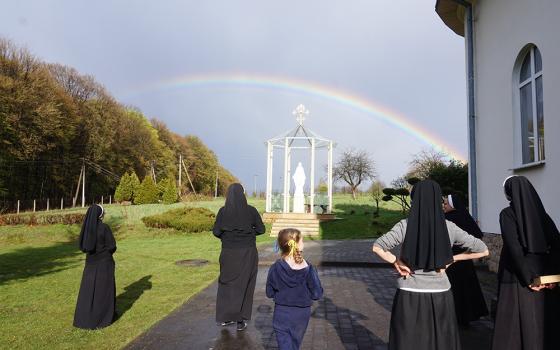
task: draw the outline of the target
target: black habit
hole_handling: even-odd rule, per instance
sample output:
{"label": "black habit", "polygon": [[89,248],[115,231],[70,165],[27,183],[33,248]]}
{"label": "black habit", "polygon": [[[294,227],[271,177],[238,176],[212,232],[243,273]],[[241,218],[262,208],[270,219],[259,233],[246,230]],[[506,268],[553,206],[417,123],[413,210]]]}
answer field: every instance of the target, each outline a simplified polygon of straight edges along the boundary
{"label": "black habit", "polygon": [[[472,260],[456,261],[446,271],[452,287],[455,308],[457,319],[459,324],[466,325],[470,322],[478,319],[483,316],[488,315],[488,311],[487,307]],[[479,227],[468,211],[464,203],[458,196],[452,195],[448,196],[448,203],[455,209],[444,214],[446,219],[454,223],[460,228],[469,234],[482,240],[483,234]],[[453,253],[457,254],[464,253],[463,249],[453,246]]]}
{"label": "black habit", "polygon": [[247,203],[243,188],[240,184],[232,184],[228,189],[225,206],[220,209],[217,215],[212,233],[222,241],[222,248],[219,260],[220,264],[220,274],[218,282],[218,288],[216,306],[216,322],[221,322],[251,320],[253,298],[258,268],[258,253],[256,247],[256,236],[265,233],[265,227],[258,211]]}
{"label": "black habit", "polygon": [[545,210],[537,193],[529,181],[524,176],[515,176],[507,179],[504,185],[505,194],[511,205],[503,209],[499,216],[503,242],[498,274],[499,282],[499,291],[492,350],[523,350],[560,349],[560,344],[557,329],[560,319],[559,305],[560,297],[558,288],[533,291],[528,287],[536,276],[560,273],[560,267],[558,257],[560,236],[555,224]]}
{"label": "black habit", "polygon": [[109,226],[102,222],[103,209],[99,205],[94,205],[88,209],[80,234],[80,249],[87,254],[74,316],[74,327],[86,329],[95,329],[109,326],[115,319],[115,294],[115,265],[112,255],[116,250],[116,243]]}

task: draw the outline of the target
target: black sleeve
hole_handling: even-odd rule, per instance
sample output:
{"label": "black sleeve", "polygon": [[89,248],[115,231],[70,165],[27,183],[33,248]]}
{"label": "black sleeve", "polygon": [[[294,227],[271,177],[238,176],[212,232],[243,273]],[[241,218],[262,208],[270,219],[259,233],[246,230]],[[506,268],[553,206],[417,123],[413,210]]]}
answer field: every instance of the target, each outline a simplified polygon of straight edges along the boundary
{"label": "black sleeve", "polygon": [[254,221],[253,225],[256,235],[259,235],[265,233],[266,229],[261,217],[260,213],[255,209],[257,208],[253,208],[254,215]]}
{"label": "black sleeve", "polygon": [[221,228],[222,220],[222,212],[223,208],[221,208],[218,212],[217,216],[216,217],[212,232],[213,232],[214,236],[221,238],[221,236],[223,232]]}
{"label": "black sleeve", "polygon": [[505,209],[500,214],[500,224],[505,252],[509,255],[513,271],[522,285],[527,286],[532,283],[533,279],[538,275],[530,270],[530,267],[525,258],[525,255],[522,247],[519,241],[516,222],[515,218],[511,210]]}
{"label": "black sleeve", "polygon": [[115,252],[117,248],[116,246],[116,242],[113,234],[110,228],[106,223],[105,225],[105,231],[104,229],[105,235],[105,243],[110,252],[113,253]]}

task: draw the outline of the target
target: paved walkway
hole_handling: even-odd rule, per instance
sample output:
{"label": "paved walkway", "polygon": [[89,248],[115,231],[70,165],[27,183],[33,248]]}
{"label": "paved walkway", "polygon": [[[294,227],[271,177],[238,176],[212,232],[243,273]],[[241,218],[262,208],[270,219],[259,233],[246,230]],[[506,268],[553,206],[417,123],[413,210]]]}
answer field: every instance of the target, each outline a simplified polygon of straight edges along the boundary
{"label": "paved walkway", "polygon": [[[357,241],[306,241],[305,256],[312,263],[318,266],[318,271],[325,291],[323,299],[313,305],[310,323],[301,349],[341,349],[345,350],[378,349],[386,349],[391,306],[396,287],[395,281],[396,275],[393,270],[374,258],[370,251],[373,240],[361,240]],[[272,327],[273,303],[264,294],[268,266],[276,258],[271,247],[260,247],[260,264],[253,306],[253,318],[245,332],[236,332],[235,326],[223,328],[216,326],[214,320],[217,283],[213,284],[176,310],[130,344],[126,349],[277,349]],[[490,348],[491,322],[487,320],[482,320],[473,324],[472,328],[460,331],[464,349],[484,350]],[[481,279],[485,292],[490,296],[495,293],[494,276],[488,273],[481,272]]]}

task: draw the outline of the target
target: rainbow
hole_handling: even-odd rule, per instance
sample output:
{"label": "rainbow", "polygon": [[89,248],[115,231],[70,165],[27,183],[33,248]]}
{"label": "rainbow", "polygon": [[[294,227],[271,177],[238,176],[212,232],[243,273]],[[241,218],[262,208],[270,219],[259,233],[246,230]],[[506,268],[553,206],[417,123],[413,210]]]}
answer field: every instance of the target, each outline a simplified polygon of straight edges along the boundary
{"label": "rainbow", "polygon": [[396,128],[457,160],[465,161],[463,154],[447,143],[437,135],[430,132],[399,113],[384,106],[361,97],[349,92],[312,82],[283,77],[238,73],[230,73],[228,74],[214,74],[188,75],[165,80],[130,89],[124,93],[124,97],[131,97],[155,91],[214,86],[234,86],[281,90],[320,98],[335,102],[376,118]]}

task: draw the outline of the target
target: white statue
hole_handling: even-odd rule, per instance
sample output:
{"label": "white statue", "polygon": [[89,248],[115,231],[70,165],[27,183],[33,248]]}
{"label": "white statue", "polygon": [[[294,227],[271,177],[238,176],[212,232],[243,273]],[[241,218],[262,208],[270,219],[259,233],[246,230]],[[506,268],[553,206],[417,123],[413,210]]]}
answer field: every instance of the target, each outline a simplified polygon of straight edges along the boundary
{"label": "white statue", "polygon": [[293,210],[294,213],[305,213],[305,199],[303,190],[306,178],[305,171],[300,161],[297,167],[292,178],[294,182],[295,186]]}

